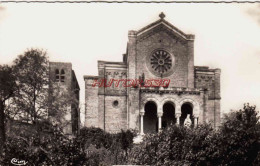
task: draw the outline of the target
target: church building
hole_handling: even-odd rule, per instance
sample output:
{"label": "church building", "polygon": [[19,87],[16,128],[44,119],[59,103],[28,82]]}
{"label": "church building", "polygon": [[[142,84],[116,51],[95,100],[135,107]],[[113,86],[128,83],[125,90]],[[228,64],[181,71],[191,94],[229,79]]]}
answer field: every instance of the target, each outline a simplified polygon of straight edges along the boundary
{"label": "church building", "polygon": [[[126,53],[123,56],[122,62],[98,61],[98,76],[84,76],[85,84],[85,100],[86,104],[85,111],[85,127],[98,127],[108,132],[114,133],[129,129],[137,129],[141,134],[150,133],[154,133],[172,124],[183,125],[189,120],[192,127],[207,122],[216,127],[220,124],[220,102],[221,98],[220,93],[220,69],[211,69],[205,66],[194,66],[194,46],[195,36],[192,34],[187,34],[178,29],[173,25],[165,20],[165,15],[161,13],[158,20],[137,31],[131,29],[128,33],[128,40]],[[167,85],[145,86],[142,82],[133,86],[124,86],[127,84],[120,84],[118,80],[127,80],[126,82],[136,80],[147,82],[167,80]],[[109,80],[117,80],[113,82]]]}

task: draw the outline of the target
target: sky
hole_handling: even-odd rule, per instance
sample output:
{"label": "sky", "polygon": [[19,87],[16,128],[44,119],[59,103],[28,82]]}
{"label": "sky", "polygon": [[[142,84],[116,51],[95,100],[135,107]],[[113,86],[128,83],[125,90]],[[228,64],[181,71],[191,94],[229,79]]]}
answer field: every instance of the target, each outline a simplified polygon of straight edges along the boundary
{"label": "sky", "polygon": [[[60,3],[52,4],[34,3],[30,4],[24,3],[2,3],[0,6],[0,64],[11,64],[14,59],[29,48],[40,48],[47,51],[50,61],[65,62],[71,62],[79,83],[81,89],[80,98],[82,105],[84,104],[85,90],[83,75],[97,75],[97,60],[118,61],[122,61],[122,56],[126,51],[129,30],[138,30],[147,25],[159,19],[158,15],[162,12],[166,15],[165,19],[181,30],[186,33],[191,33],[195,35],[194,57],[195,65],[207,66],[221,69],[221,109],[223,113],[228,112],[232,109],[240,109],[246,101],[260,109],[260,4],[101,4],[103,3],[81,4]],[[84,120],[84,107],[81,116]]]}

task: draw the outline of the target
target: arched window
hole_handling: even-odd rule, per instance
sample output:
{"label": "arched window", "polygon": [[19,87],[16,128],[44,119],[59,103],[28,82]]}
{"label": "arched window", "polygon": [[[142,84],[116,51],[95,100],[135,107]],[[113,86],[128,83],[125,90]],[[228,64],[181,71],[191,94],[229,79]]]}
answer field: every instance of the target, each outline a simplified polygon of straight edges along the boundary
{"label": "arched window", "polygon": [[59,70],[57,68],[55,71],[55,81],[57,82],[61,81],[60,80]]}
{"label": "arched window", "polygon": [[63,68],[61,71],[61,73],[60,78],[61,82],[65,82],[65,72]]}

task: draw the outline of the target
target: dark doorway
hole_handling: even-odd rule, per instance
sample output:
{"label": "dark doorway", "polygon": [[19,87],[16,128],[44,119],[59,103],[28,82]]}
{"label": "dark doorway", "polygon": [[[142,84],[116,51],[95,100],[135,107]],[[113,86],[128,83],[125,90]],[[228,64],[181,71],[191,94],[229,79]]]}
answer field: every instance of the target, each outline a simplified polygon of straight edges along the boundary
{"label": "dark doorway", "polygon": [[144,133],[157,133],[158,131],[158,124],[157,111],[157,107],[155,103],[151,101],[150,101],[146,103],[145,106],[144,124]]}
{"label": "dark doorway", "polygon": [[175,124],[176,123],[175,112],[175,108],[173,104],[174,103],[169,102],[167,102],[163,105],[163,109],[162,124],[162,128],[165,128],[171,125],[171,124]]}
{"label": "dark doorway", "polygon": [[190,116],[191,122],[191,126],[195,125],[194,124],[193,111],[193,105],[190,103],[184,103],[181,108],[181,111],[180,124],[181,125],[183,126],[185,121],[188,116],[189,114]]}

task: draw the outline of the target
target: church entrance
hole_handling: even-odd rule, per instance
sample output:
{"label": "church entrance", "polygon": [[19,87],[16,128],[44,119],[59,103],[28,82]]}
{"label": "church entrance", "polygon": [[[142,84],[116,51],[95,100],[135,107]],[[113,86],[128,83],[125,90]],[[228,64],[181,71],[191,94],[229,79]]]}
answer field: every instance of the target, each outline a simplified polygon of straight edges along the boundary
{"label": "church entrance", "polygon": [[171,125],[171,124],[175,124],[176,122],[175,113],[175,109],[174,104],[170,102],[166,102],[163,106],[163,110],[162,123],[162,127],[163,129]]}
{"label": "church entrance", "polygon": [[186,122],[191,123],[190,125],[192,126],[194,125],[193,110],[193,105],[190,103],[184,103],[181,108],[181,111],[180,124],[181,125],[183,126]]}
{"label": "church entrance", "polygon": [[144,123],[144,133],[157,133],[158,131],[158,123],[157,112],[157,108],[156,104],[152,101],[150,101],[146,103],[145,106]]}

